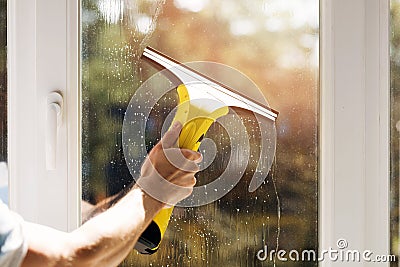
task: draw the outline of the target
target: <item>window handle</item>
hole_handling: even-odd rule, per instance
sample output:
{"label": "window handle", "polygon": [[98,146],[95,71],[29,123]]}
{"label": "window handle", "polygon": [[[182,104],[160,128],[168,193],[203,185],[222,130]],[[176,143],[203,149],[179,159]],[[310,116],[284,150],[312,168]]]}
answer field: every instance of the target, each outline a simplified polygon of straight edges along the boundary
{"label": "window handle", "polygon": [[58,92],[53,92],[48,95],[47,102],[47,114],[46,123],[47,127],[46,132],[46,164],[47,170],[55,170],[56,168],[57,143],[59,129],[62,123],[62,115],[63,99],[62,95]]}

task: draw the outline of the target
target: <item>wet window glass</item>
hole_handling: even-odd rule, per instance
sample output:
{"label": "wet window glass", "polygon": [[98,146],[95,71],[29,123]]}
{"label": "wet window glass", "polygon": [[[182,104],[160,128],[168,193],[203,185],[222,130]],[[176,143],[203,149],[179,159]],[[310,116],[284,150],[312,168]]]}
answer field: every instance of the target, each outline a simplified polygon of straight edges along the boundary
{"label": "wet window glass", "polygon": [[[83,218],[90,206],[116,194],[130,185],[140,170],[140,157],[131,158],[124,151],[123,127],[125,114],[129,113],[130,102],[135,93],[150,87],[158,93],[170,85],[165,75],[157,76],[158,70],[142,58],[143,52],[148,45],[181,62],[202,62],[188,63],[189,67],[233,88],[256,103],[266,100],[272,109],[280,112],[275,123],[240,109],[232,109],[213,124],[204,136],[200,149],[205,157],[196,187],[206,185],[215,180],[227,170],[240,170],[240,179],[224,195],[209,203],[194,207],[176,207],[158,251],[151,255],[141,255],[134,249],[120,266],[271,266],[273,260],[280,266],[297,266],[294,261],[280,262],[274,256],[268,259],[257,257],[257,253],[267,246],[269,250],[318,250],[318,146],[319,0],[223,0],[219,1],[203,0],[186,1],[182,0],[82,0],[82,54],[82,180]],[[149,111],[142,133],[143,150],[149,151],[159,140],[164,129],[175,113],[180,100],[177,90],[168,90],[153,103],[144,100],[135,104],[135,108],[146,107]],[[233,146],[232,136],[239,136],[242,130],[248,138],[236,139],[238,146]],[[301,266],[317,266],[316,262],[310,259]],[[264,180],[256,177],[259,173],[267,175]],[[263,147],[267,147],[267,154],[263,154]]]}
{"label": "wet window glass", "polygon": [[0,0],[0,199],[7,204],[8,200],[8,188],[7,159],[7,0]]}

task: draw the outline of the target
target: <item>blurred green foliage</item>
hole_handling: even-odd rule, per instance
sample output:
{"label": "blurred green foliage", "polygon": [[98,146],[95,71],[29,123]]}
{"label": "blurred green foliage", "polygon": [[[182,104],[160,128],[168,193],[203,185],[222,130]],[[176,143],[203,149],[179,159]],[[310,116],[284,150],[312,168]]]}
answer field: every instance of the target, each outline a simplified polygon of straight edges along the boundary
{"label": "blurred green foliage", "polygon": [[7,161],[7,0],[0,0],[0,137],[0,161]]}
{"label": "blurred green foliage", "polygon": [[[122,119],[129,101],[135,90],[155,71],[139,60],[145,45],[150,45],[183,62],[198,60],[220,62],[242,71],[256,83],[273,107],[280,111],[277,127],[277,144],[276,161],[264,184],[252,194],[247,189],[254,170],[254,164],[248,167],[245,175],[236,187],[224,197],[216,202],[199,208],[175,209],[169,228],[159,251],[151,256],[142,256],[133,251],[121,266],[273,266],[271,262],[261,262],[256,259],[256,252],[267,244],[272,250],[279,242],[279,248],[290,250],[318,249],[318,63],[313,61],[313,54],[318,53],[312,43],[318,43],[318,1],[304,0],[304,7],[298,5],[268,13],[268,4],[280,2],[274,0],[260,1],[204,1],[205,7],[197,13],[179,5],[179,1],[167,0],[162,6],[162,12],[155,20],[155,15],[158,11],[156,1],[126,1],[115,21],[109,12],[117,10],[105,10],[104,3],[123,3],[118,0],[83,0],[82,29],[83,179],[83,198],[93,203],[118,192],[133,180],[124,162],[121,144]],[[158,140],[160,127],[165,117],[177,102],[166,96],[152,111],[153,128],[149,128],[148,150]],[[291,19],[307,9],[310,4],[315,7],[314,23],[294,23]],[[316,266],[314,262],[277,262],[277,266]],[[266,27],[268,20],[280,19],[280,30]],[[215,125],[208,136],[218,142],[218,129]],[[252,153],[256,156],[259,139],[255,138],[252,142]],[[156,21],[156,25],[146,24],[146,21]],[[278,224],[278,207],[282,216]],[[253,125],[248,122],[247,127],[250,132]]]}
{"label": "blurred green foliage", "polygon": [[[399,123],[400,119],[400,29],[400,1],[391,1],[390,19],[391,23],[390,50],[390,67],[391,71],[390,80],[391,91],[390,122],[390,172],[391,182],[390,191],[390,224],[391,246],[391,253],[400,257],[399,220],[399,165],[400,159],[399,155],[400,125]],[[390,266],[396,266],[399,264],[393,262]]]}

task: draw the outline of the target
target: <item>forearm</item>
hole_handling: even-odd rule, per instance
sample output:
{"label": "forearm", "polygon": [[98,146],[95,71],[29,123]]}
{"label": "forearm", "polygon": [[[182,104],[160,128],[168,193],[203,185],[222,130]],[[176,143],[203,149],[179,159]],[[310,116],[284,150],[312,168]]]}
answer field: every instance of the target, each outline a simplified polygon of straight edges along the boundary
{"label": "forearm", "polygon": [[[76,258],[88,259],[90,263],[92,259],[98,259],[98,255],[102,256],[102,260],[98,262],[105,266],[112,266],[116,265],[123,259],[124,259],[137,241],[141,234],[149,224],[154,216],[161,210],[163,204],[146,195],[140,188],[134,186],[121,200],[104,213],[98,215],[86,223],[80,228],[73,232],[74,240],[78,240],[78,244],[83,244],[77,252]],[[92,252],[95,251],[97,255]]]}
{"label": "forearm", "polygon": [[[110,202],[103,203],[107,206],[112,203],[117,202],[106,211],[89,220],[74,232],[67,234],[47,227],[29,224],[25,227],[29,248],[27,256],[23,264],[30,267],[39,266],[97,266],[117,266],[127,255],[156,214],[163,208],[164,204],[150,197],[136,185],[124,196],[122,194]],[[197,164],[202,158],[201,154],[187,149],[179,149],[174,147],[177,141],[182,127],[181,123],[175,123],[173,127],[165,134],[162,140],[152,150],[142,166],[141,177],[138,182],[142,181],[141,185],[152,185],[147,189],[157,191],[165,203],[175,203],[190,195],[196,182],[194,175],[200,170]],[[174,159],[178,164],[172,164],[168,159]],[[102,203],[98,208],[102,211]]]}
{"label": "forearm", "polygon": [[[28,227],[28,242],[29,248],[25,266],[115,266],[124,259],[137,241],[141,234],[151,221],[155,214],[157,214],[164,205],[145,194],[139,188],[135,186],[123,198],[106,212],[94,217],[72,233],[66,234],[57,231],[53,229],[43,229],[39,226],[37,227]],[[29,238],[29,228],[37,235],[41,231],[39,235],[50,240],[45,240],[35,237]],[[43,255],[42,251],[48,251],[48,255]],[[46,244],[51,247],[45,248]],[[34,265],[35,262],[41,265]]]}

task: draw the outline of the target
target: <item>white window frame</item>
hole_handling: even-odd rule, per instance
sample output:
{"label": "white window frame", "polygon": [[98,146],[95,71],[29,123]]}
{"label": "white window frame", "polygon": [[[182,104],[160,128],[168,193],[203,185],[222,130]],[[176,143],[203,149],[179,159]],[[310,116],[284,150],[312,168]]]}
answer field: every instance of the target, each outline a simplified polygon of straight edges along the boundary
{"label": "white window frame", "polygon": [[[75,229],[79,225],[80,209],[80,177],[81,173],[80,144],[80,99],[79,90],[80,86],[79,67],[79,0],[8,0],[8,7],[8,130],[9,200],[10,207],[21,214],[26,220],[52,226],[56,228],[68,231]],[[56,158],[55,170],[49,170],[46,166],[46,130],[49,125],[47,119],[48,97],[52,91],[59,91],[63,96],[61,123],[57,131]]]}
{"label": "white window frame", "polygon": [[[321,157],[319,219],[320,250],[332,248],[337,250],[336,241],[342,237],[348,241],[349,249],[370,250],[376,254],[388,255],[389,251],[389,122],[389,0],[321,0],[321,112],[320,153]],[[345,263],[324,261],[321,266],[354,266],[353,262]],[[389,266],[388,263],[372,263],[381,266]]]}
{"label": "white window frame", "polygon": [[[389,252],[389,39],[389,0],[321,0],[321,57],[320,146],[320,170],[319,223],[320,249],[335,247],[337,239],[345,238],[352,249],[370,249],[377,253],[385,254]],[[81,187],[81,145],[79,53],[79,0],[8,0],[8,63],[9,73],[8,96],[8,118],[10,189],[10,206],[28,220],[70,231],[79,225]],[[57,149],[57,170],[51,171],[46,170],[45,157],[46,97],[53,90],[60,90],[64,97],[63,122],[59,130]],[[342,265],[346,263],[332,263],[324,261],[320,266]]]}

